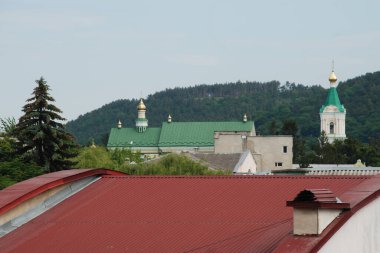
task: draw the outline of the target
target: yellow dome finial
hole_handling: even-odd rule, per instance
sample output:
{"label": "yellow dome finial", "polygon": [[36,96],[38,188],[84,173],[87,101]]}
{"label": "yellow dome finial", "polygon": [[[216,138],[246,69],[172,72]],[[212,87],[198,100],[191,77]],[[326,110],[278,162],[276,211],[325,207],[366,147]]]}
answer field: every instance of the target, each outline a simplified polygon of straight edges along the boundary
{"label": "yellow dome finial", "polygon": [[337,78],[334,72],[335,71],[332,71],[329,77],[330,84],[331,83],[335,83],[337,80]]}
{"label": "yellow dome finial", "polygon": [[337,78],[334,71],[334,61],[332,61],[332,70],[330,74],[329,79],[330,83],[334,84],[337,80]]}
{"label": "yellow dome finial", "polygon": [[137,107],[138,110],[146,110],[146,107],[144,103],[142,98],[141,98],[139,103]]}

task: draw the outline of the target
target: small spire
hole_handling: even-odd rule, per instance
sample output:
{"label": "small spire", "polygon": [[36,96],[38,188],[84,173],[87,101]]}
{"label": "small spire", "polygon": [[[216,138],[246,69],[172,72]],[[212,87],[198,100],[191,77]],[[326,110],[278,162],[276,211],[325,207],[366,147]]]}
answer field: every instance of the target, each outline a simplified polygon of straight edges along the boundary
{"label": "small spire", "polygon": [[246,112],[243,117],[243,122],[247,122],[247,117]]}
{"label": "small spire", "polygon": [[120,128],[118,129],[122,128],[122,124],[120,120],[119,120],[117,126],[117,128]]}
{"label": "small spire", "polygon": [[142,98],[141,98],[139,103],[137,107],[138,110],[146,110],[146,107],[144,103]]}
{"label": "small spire", "polygon": [[170,123],[172,122],[172,118],[170,114],[168,116],[167,122]]}

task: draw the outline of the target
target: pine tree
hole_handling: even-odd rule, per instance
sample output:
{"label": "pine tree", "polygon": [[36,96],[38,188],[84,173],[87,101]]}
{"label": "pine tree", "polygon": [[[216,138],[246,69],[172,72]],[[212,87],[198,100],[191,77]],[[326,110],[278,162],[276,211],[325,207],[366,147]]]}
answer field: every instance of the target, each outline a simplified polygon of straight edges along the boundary
{"label": "pine tree", "polygon": [[19,151],[27,158],[33,160],[36,164],[44,167],[47,171],[51,172],[59,170],[66,169],[75,164],[67,158],[75,157],[77,153],[73,136],[66,132],[62,123],[60,123],[66,119],[59,115],[63,112],[51,103],[55,101],[49,94],[49,87],[43,77],[36,81],[37,85],[32,94],[32,97],[26,100],[27,104],[23,108],[24,115],[20,118],[16,128],[17,137],[20,143]]}

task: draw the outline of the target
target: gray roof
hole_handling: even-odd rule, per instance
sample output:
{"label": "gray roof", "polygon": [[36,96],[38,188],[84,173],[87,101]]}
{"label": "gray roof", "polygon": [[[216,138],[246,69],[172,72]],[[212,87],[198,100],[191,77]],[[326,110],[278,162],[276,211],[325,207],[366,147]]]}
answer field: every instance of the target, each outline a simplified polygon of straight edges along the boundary
{"label": "gray roof", "polygon": [[191,153],[187,154],[193,158],[193,159],[197,159],[199,161],[204,165],[210,168],[210,169],[219,170],[223,170],[227,172],[232,172],[236,165],[239,161],[242,155],[241,153],[225,154],[204,154],[200,153],[190,154]]}

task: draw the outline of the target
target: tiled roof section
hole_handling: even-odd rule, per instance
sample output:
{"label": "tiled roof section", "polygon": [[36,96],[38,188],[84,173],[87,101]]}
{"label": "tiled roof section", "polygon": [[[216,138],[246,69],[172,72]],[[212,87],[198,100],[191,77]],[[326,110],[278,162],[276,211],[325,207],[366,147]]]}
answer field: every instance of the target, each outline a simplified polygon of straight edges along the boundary
{"label": "tiled roof section", "polygon": [[326,107],[330,105],[336,106],[338,108],[339,112],[343,112],[345,111],[344,107],[340,102],[338,94],[336,87],[330,87],[325,103],[322,106],[320,110],[322,113],[325,108]]}
{"label": "tiled roof section", "polygon": [[229,154],[205,154],[197,153],[195,154],[191,154],[191,156],[195,157],[195,158],[200,160],[203,164],[210,168],[210,169],[221,170],[228,172],[232,172],[234,168],[239,161],[240,158],[242,154],[241,153]]}
{"label": "tiled roof section", "polygon": [[148,127],[145,131],[141,133],[137,132],[135,128],[112,128],[110,134],[108,142],[107,147],[129,147],[133,146],[142,147],[157,147],[158,145],[161,128]]}
{"label": "tiled roof section", "polygon": [[205,146],[214,146],[214,131],[237,131],[250,132],[253,128],[253,121],[243,122],[244,121],[238,122],[170,122],[172,123],[165,122],[163,123],[159,141],[159,147],[180,146],[192,146],[196,147]]}
{"label": "tiled roof section", "polygon": [[369,177],[360,177],[268,176],[196,176],[192,177],[178,176],[105,176],[35,219],[0,239],[0,252],[104,252],[108,251],[149,252],[269,252],[276,248],[281,240],[292,232],[292,208],[285,207],[285,201],[292,198],[303,189],[330,189],[339,196],[346,192],[351,188],[365,181]]}

